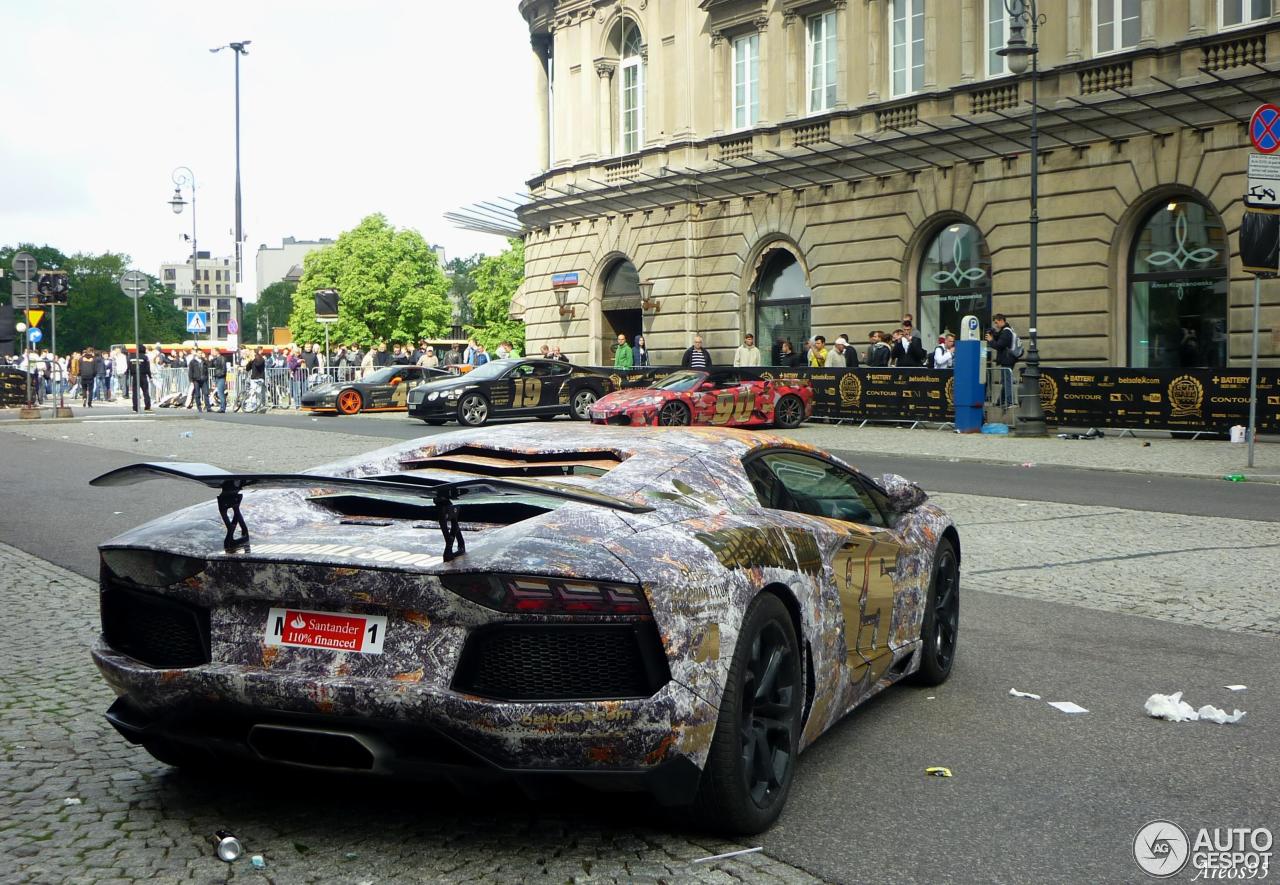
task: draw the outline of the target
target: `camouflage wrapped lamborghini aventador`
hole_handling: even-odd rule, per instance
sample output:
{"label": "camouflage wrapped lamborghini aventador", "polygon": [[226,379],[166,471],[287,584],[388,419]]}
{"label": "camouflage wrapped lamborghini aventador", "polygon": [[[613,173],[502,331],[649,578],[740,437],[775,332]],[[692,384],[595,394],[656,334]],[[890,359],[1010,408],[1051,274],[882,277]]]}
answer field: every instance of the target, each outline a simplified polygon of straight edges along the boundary
{"label": "camouflage wrapped lamborghini aventador", "polygon": [[892,474],[875,481],[819,450],[758,432],[677,428],[624,429],[580,425],[488,428],[420,439],[302,474],[232,474],[207,465],[157,464],[121,468],[93,482],[113,486],[167,475],[218,489],[218,500],[162,517],[101,545],[102,632],[92,656],[118,697],[106,715],[119,732],[163,761],[186,766],[237,757],[285,765],[454,779],[571,779],[607,789],[649,790],[667,805],[691,806],[712,827],[745,834],[767,828],[785,803],[798,753],[854,707],[898,680],[938,683],[948,676],[956,650],[960,547],[954,524],[913,484]]}

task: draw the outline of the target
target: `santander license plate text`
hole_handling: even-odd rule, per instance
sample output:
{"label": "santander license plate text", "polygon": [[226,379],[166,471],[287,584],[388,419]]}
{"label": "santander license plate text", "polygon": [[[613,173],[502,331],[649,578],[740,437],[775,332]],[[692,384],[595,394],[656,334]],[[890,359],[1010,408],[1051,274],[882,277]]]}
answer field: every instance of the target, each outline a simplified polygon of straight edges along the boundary
{"label": "santander license plate text", "polygon": [[271,608],[267,619],[265,641],[268,646],[306,647],[338,652],[351,652],[367,654],[382,654],[388,619],[384,616],[357,615],[278,608]]}

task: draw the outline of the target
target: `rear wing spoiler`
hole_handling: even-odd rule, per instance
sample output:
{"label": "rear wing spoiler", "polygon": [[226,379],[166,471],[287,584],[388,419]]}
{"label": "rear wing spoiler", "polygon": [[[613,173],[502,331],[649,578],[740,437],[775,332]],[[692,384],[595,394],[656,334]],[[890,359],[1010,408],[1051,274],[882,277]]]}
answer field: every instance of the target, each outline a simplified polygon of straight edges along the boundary
{"label": "rear wing spoiler", "polygon": [[90,485],[102,487],[130,485],[155,479],[178,479],[198,483],[219,491],[217,501],[226,531],[224,550],[229,552],[249,545],[249,533],[240,510],[243,489],[251,488],[342,488],[384,492],[432,499],[440,511],[439,521],[446,543],[444,559],[448,561],[465,552],[465,543],[459,525],[454,501],[469,495],[535,495],[603,507],[634,514],[652,512],[654,507],[564,484],[538,480],[483,477],[448,481],[404,474],[385,475],[377,477],[340,477],[301,473],[234,473],[208,464],[181,462],[145,462],[116,469],[92,479]]}

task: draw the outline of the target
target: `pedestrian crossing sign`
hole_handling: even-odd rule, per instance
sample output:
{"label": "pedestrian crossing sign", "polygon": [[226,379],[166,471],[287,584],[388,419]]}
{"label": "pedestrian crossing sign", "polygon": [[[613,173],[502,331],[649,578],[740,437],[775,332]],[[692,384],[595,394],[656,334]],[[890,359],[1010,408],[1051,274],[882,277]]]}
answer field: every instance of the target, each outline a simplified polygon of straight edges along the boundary
{"label": "pedestrian crossing sign", "polygon": [[205,333],[208,329],[207,312],[195,311],[187,311],[186,331],[190,333],[197,334]]}

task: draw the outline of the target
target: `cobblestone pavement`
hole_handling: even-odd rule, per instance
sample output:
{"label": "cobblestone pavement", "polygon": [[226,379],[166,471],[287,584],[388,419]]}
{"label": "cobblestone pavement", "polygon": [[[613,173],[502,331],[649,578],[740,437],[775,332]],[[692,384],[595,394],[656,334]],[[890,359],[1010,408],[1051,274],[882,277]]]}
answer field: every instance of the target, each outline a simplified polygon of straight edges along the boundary
{"label": "cobblestone pavement", "polygon": [[[444,788],[305,779],[276,773],[206,780],[176,774],[118,737],[101,717],[111,694],[96,674],[86,650],[98,627],[93,582],[0,543],[0,594],[8,602],[0,633],[0,880],[20,882],[210,882],[241,881],[306,882],[519,881],[812,882],[812,876],[760,853],[697,866],[692,859],[748,846],[692,835],[643,801],[588,797],[533,805],[506,791],[464,796]],[[934,496],[955,515],[963,533],[965,587],[1237,631],[1280,636],[1280,590],[1274,577],[1280,543],[1274,524],[1064,504],[1017,502],[957,494]],[[68,442],[251,469],[294,470],[384,444],[386,440],[343,434],[181,420],[27,426],[20,431]],[[229,828],[267,862],[258,872],[245,859],[229,866],[214,858],[208,835]],[[872,432],[902,441],[928,433],[890,430]]]}
{"label": "cobblestone pavement", "polygon": [[[578,806],[568,799],[535,805],[503,790],[466,798],[447,788],[344,782],[327,776],[316,782],[275,773],[221,780],[179,775],[119,738],[101,716],[112,696],[88,658],[87,647],[97,633],[96,587],[92,582],[0,543],[0,595],[7,601],[5,618],[0,619],[0,831],[0,881],[40,883],[113,882],[202,883],[246,881],[370,883],[426,882],[589,882],[810,883],[817,879],[759,853],[694,866],[691,860],[750,846],[680,834],[647,802],[586,796]],[[247,854],[262,854],[267,867],[259,873],[246,857],[230,865],[215,858],[209,835],[226,827],[244,842]]]}

